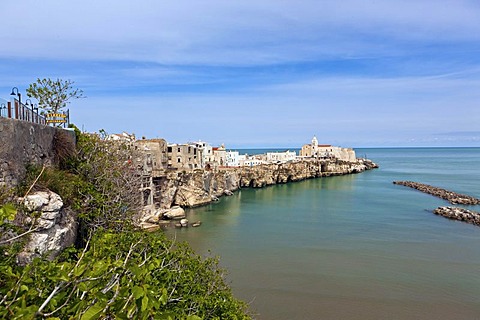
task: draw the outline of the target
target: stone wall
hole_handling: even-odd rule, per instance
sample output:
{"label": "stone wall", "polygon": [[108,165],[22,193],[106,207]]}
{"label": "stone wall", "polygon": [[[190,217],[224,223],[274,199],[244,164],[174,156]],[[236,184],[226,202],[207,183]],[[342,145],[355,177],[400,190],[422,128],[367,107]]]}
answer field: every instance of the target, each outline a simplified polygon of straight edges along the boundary
{"label": "stone wall", "polygon": [[58,141],[58,137],[62,136],[62,141],[67,140],[71,146],[75,146],[75,136],[74,132],[67,129],[51,127],[19,120],[4,118],[0,117],[0,186],[4,185],[12,187],[18,184],[23,178],[25,174],[25,169],[28,164],[46,165],[50,165],[55,162],[57,155],[54,141]]}

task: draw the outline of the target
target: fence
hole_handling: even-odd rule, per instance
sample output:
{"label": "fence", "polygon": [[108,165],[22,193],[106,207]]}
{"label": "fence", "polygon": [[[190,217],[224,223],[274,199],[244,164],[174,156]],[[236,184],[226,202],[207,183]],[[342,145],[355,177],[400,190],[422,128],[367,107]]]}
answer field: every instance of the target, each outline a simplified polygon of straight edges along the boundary
{"label": "fence", "polygon": [[34,108],[33,105],[29,106],[14,98],[12,102],[1,103],[0,108],[0,117],[2,117],[26,121],[39,124],[47,125],[51,124],[59,126],[67,127],[70,123],[69,114],[69,109],[65,112],[60,113],[50,114],[43,115],[38,113],[38,108]]}

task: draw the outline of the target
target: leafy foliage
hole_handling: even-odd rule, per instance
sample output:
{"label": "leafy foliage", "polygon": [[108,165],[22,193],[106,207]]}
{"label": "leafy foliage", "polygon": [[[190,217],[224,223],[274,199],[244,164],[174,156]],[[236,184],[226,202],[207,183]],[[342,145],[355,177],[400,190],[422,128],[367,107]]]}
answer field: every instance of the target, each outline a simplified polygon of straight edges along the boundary
{"label": "leafy foliage", "polygon": [[30,84],[29,88],[26,90],[28,97],[37,99],[39,102],[39,107],[45,109],[46,111],[55,113],[66,106],[70,101],[72,99],[84,98],[83,91],[73,87],[74,82],[70,80],[66,80],[58,79],[54,80],[47,78],[42,79],[38,78],[34,83]]}
{"label": "leafy foliage", "polygon": [[[60,166],[65,170],[60,170],[56,168],[46,168],[36,184],[36,189],[47,189],[59,194],[67,206],[71,206],[80,217],[82,236],[86,237],[98,228],[115,230],[119,231],[131,228],[135,218],[135,214],[141,210],[141,198],[139,194],[142,180],[141,172],[132,163],[131,158],[135,156],[135,152],[127,144],[106,140],[105,135],[85,134],[76,129],[77,141],[76,154],[64,157]],[[27,176],[19,193],[24,192],[40,172],[40,167],[30,166],[27,169]]]}
{"label": "leafy foliage", "polygon": [[69,250],[58,261],[45,261],[38,259],[23,269],[0,262],[0,318],[20,319],[47,318],[53,317],[63,319],[201,319],[250,319],[245,313],[245,304],[233,298],[230,290],[223,280],[223,272],[218,267],[216,258],[203,260],[197,256],[185,245],[176,246],[161,233],[125,232],[118,234],[98,232],[84,251]]}

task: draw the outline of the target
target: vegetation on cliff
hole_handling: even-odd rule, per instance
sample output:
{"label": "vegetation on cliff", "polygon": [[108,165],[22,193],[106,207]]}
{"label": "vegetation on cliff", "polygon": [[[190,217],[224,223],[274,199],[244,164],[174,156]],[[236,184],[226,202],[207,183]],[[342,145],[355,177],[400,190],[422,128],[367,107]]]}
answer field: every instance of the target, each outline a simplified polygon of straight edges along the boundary
{"label": "vegetation on cliff", "polygon": [[[8,204],[12,197],[0,197],[0,227],[2,234],[0,249],[0,318],[17,319],[229,319],[248,319],[245,303],[235,299],[225,281],[223,270],[218,267],[218,260],[211,258],[203,259],[193,253],[186,244],[179,244],[167,239],[160,233],[146,233],[136,230],[132,222],[140,206],[138,192],[141,183],[141,177],[132,165],[132,152],[127,145],[104,141],[101,136],[85,135],[77,131],[77,149],[74,153],[60,152],[58,168],[29,168],[29,173],[18,194],[24,196],[32,188],[49,189],[59,194],[66,204],[79,213],[80,233],[77,247],[68,249],[53,261],[38,258],[24,267],[16,265],[15,255],[21,248],[21,240],[28,236],[28,226],[16,225],[13,221],[19,221],[23,212],[21,207],[15,208]],[[61,138],[57,147],[61,149]],[[29,217],[34,224],[35,217]],[[17,237],[23,233],[27,234],[23,237]]]}

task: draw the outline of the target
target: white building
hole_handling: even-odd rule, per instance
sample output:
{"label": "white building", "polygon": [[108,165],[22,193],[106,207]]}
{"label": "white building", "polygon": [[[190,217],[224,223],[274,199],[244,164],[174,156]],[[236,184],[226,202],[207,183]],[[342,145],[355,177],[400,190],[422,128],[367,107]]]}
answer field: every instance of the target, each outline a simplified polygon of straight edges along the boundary
{"label": "white building", "polygon": [[226,150],[224,144],[223,144],[219,147],[213,147],[213,159],[216,164],[217,165],[221,167],[224,166],[226,166]]}
{"label": "white building", "polygon": [[236,167],[240,166],[239,158],[240,156],[238,151],[227,151],[226,154],[226,166],[229,167]]}
{"label": "white building", "polygon": [[264,164],[268,163],[266,161],[252,157],[247,157],[247,159],[243,161],[243,166],[250,166],[250,167]]}
{"label": "white building", "polygon": [[199,140],[199,141],[192,143],[196,145],[196,147],[202,150],[202,161],[201,165],[203,169],[204,168],[206,164],[214,161],[213,153],[213,149],[211,145],[209,143],[205,142]]}
{"label": "white building", "polygon": [[122,132],[121,134],[111,134],[106,137],[106,140],[114,141],[131,142],[135,142],[136,140],[135,134],[130,134],[126,132]]}
{"label": "white building", "polygon": [[269,162],[285,162],[292,161],[296,159],[296,152],[287,150],[288,151],[280,152],[268,152],[266,155],[266,161]]}

